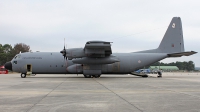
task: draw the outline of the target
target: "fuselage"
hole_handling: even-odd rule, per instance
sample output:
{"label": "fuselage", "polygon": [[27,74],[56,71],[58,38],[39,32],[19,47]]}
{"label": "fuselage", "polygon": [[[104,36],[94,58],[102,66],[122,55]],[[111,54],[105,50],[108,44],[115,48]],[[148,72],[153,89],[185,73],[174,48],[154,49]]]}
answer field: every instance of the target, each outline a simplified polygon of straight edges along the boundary
{"label": "fuselage", "polygon": [[30,53],[32,52],[28,52],[26,53],[22,53],[17,55],[11,60],[12,68],[13,71],[22,73],[26,73],[30,71],[34,74],[83,74],[84,69],[85,70],[100,70],[102,74],[125,74],[129,73],[158,61],[163,59],[167,57],[167,53],[114,53],[111,55],[120,61],[110,64],[77,64],[72,62],[72,60],[68,60],[64,59],[62,55],[58,52],[36,52]]}

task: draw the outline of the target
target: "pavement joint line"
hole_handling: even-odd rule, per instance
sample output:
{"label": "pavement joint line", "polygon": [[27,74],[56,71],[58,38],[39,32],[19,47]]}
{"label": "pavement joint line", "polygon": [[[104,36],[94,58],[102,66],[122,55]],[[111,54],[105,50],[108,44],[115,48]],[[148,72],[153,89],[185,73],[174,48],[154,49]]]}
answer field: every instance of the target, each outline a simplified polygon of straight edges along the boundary
{"label": "pavement joint line", "polygon": [[64,80],[53,89],[48,93],[44,96],[37,102],[29,108],[26,112],[29,112],[33,107],[39,103],[50,94],[62,84],[68,79]]}
{"label": "pavement joint line", "polygon": [[105,86],[101,83],[99,82],[94,78],[92,79],[94,80],[99,84],[105,88],[109,91],[117,96],[121,99],[128,103],[129,104],[134,107],[141,112],[142,112],[144,111],[140,109],[133,104],[128,101],[113,91]]}
{"label": "pavement joint line", "polygon": [[[188,94],[183,92],[179,92],[174,90],[166,89],[163,87],[151,86],[143,83],[139,83],[145,85],[145,86],[154,87],[155,88],[164,90],[177,93],[180,94],[186,95],[200,99],[200,97],[195,95]],[[164,79],[172,80],[174,79],[170,79],[166,78]]]}

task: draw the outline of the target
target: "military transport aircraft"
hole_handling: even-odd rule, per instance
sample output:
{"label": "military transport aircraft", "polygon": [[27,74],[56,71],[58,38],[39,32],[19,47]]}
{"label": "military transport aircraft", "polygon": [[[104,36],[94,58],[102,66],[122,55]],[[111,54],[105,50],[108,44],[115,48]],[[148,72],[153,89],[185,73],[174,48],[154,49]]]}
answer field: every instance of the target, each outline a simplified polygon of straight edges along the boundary
{"label": "military transport aircraft", "polygon": [[[13,71],[21,73],[21,78],[25,78],[27,75],[34,74],[83,74],[85,78],[96,77],[96,78],[101,76],[101,74],[129,74],[138,75],[140,74],[134,74],[133,71],[143,68],[145,66],[150,65],[165,58],[174,57],[188,56],[197,53],[193,51],[185,52],[184,48],[182,27],[181,18],[179,17],[173,17],[171,23],[170,23],[166,32],[158,48],[154,49],[136,52],[128,53],[112,53],[111,46],[111,42],[99,41],[87,41],[84,48],[79,48],[65,49],[65,46],[62,51],[58,52],[30,52],[17,54],[11,61],[5,64],[5,68]],[[140,75],[142,76],[147,76],[145,75]]]}

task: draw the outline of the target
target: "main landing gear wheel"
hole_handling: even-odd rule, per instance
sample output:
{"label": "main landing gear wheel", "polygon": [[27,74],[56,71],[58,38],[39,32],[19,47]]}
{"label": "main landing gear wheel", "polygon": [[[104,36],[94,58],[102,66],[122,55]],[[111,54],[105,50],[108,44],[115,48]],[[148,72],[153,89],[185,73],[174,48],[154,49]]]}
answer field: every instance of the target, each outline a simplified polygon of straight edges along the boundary
{"label": "main landing gear wheel", "polygon": [[91,75],[84,75],[85,78],[91,78]]}
{"label": "main landing gear wheel", "polygon": [[21,76],[21,78],[26,78],[26,73],[22,73]]}
{"label": "main landing gear wheel", "polygon": [[93,75],[94,78],[98,78],[102,75]]}

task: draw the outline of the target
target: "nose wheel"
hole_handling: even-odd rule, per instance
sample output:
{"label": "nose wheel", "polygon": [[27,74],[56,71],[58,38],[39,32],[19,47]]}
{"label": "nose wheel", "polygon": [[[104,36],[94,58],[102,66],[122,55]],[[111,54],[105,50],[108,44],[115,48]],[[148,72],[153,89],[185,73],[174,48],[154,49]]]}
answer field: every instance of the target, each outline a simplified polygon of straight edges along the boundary
{"label": "nose wheel", "polygon": [[21,76],[21,78],[26,78],[26,73],[22,73]]}

